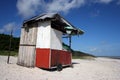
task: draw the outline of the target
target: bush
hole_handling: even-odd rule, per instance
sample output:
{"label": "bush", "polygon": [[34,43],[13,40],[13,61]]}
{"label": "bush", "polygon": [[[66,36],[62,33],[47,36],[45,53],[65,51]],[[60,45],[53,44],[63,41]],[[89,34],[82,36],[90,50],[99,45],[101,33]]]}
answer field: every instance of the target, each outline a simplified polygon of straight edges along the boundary
{"label": "bush", "polygon": [[[10,51],[10,56],[17,56],[18,54],[18,52],[16,51]],[[0,55],[4,55],[7,56],[9,53],[9,51],[0,51]]]}

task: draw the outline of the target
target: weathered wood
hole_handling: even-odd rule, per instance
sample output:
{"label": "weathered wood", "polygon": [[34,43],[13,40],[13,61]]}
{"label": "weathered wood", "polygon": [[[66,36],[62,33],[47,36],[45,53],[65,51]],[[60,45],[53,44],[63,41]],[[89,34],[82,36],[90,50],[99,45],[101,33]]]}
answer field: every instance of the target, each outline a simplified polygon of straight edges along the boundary
{"label": "weathered wood", "polygon": [[20,42],[19,51],[17,64],[28,67],[34,67],[35,65],[35,54],[36,56],[35,51],[36,46],[37,32],[37,25],[33,24],[29,25],[30,26],[26,25],[23,27],[22,26],[21,33]]}
{"label": "weathered wood", "polygon": [[35,45],[36,43],[37,29],[37,27],[31,27],[33,28],[28,28],[28,32],[26,29],[27,28],[22,28],[21,31],[21,35],[20,44],[26,44]]}
{"label": "weathered wood", "polygon": [[19,51],[18,62],[16,63],[22,66],[30,67],[34,67],[35,65],[34,66],[35,62],[35,47],[31,46],[20,46]]}

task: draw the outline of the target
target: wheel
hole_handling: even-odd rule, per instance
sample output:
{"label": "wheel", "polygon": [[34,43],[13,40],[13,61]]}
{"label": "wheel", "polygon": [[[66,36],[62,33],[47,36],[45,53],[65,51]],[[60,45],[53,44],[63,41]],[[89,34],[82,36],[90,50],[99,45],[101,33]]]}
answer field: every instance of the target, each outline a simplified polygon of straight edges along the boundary
{"label": "wheel", "polygon": [[62,64],[58,64],[57,66],[57,70],[60,71],[62,71]]}
{"label": "wheel", "polygon": [[73,64],[71,64],[70,67],[73,68],[74,68]]}

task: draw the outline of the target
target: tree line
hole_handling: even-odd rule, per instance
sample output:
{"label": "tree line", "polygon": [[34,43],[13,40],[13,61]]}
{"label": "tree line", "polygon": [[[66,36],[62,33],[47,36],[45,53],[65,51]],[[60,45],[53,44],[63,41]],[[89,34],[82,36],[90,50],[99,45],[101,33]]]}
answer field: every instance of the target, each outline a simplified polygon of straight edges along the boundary
{"label": "tree line", "polygon": [[[0,34],[0,51],[5,51],[9,50],[9,49],[10,41],[10,35],[4,34]],[[63,43],[62,45],[64,46],[62,47],[68,51],[71,51],[72,55],[75,56],[90,56],[94,57],[94,56],[87,53],[82,52],[80,51],[76,51],[70,48],[67,44]],[[18,51],[19,50],[19,46],[20,38],[18,37],[13,37],[12,35],[11,42],[11,49],[10,50],[13,51]]]}
{"label": "tree line", "polygon": [[19,47],[19,43],[20,39],[19,37],[16,37],[5,34],[0,34],[0,51],[9,50],[10,42],[10,36],[11,38],[11,46],[10,50],[13,51],[18,51]]}

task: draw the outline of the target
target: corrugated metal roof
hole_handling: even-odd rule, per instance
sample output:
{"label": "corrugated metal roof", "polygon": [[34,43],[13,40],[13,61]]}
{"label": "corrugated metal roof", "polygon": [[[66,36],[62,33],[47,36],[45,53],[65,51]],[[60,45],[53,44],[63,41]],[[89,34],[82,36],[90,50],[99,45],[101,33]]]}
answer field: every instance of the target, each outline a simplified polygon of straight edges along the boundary
{"label": "corrugated metal roof", "polygon": [[58,21],[63,23],[67,25],[68,26],[64,26],[64,28],[66,31],[67,34],[67,30],[71,30],[72,34],[71,32],[71,35],[83,34],[85,32],[83,31],[82,30],[77,28],[72,25],[62,17],[58,14],[56,13],[47,13],[45,14],[39,15],[32,18],[24,21],[24,23],[25,23],[33,21],[46,20],[46,19],[51,20],[55,19],[58,20]]}
{"label": "corrugated metal roof", "polygon": [[24,23],[26,23],[30,21],[34,21],[32,20],[36,21],[39,20],[43,20],[47,18],[52,19],[56,17],[54,16],[59,14],[55,13],[45,13],[47,14],[43,14],[35,16],[29,19],[24,21]]}
{"label": "corrugated metal roof", "polygon": [[55,18],[53,17],[57,14],[51,13],[47,14],[46,14],[36,19],[36,20],[49,18]]}

